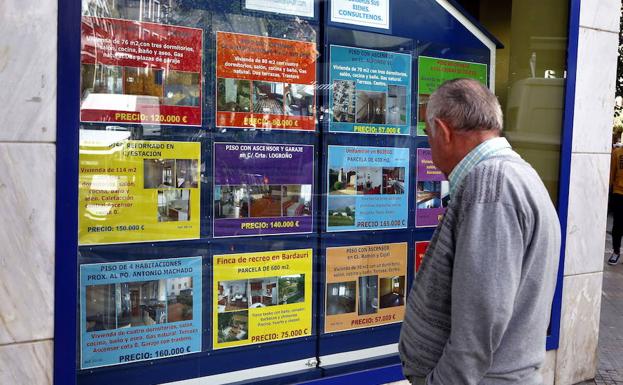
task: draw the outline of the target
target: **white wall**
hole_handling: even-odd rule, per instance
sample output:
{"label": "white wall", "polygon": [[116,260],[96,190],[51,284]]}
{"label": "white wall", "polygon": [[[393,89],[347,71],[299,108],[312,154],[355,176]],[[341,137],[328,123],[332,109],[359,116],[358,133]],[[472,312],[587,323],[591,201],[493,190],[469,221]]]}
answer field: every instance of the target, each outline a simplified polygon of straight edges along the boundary
{"label": "white wall", "polygon": [[48,384],[52,383],[54,283],[54,239],[56,104],[57,1],[13,0],[0,0],[0,113],[0,200],[1,204],[0,242],[0,383],[17,385]]}

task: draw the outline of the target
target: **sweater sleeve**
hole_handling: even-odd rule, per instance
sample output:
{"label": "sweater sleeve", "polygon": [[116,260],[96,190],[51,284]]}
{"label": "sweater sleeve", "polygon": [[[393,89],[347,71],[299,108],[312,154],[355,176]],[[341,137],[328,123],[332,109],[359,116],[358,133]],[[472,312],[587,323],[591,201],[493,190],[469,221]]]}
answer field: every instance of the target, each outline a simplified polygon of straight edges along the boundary
{"label": "sweater sleeve", "polygon": [[513,207],[499,202],[473,203],[463,212],[463,218],[456,229],[456,246],[453,271],[451,298],[451,332],[440,360],[428,377],[428,385],[478,384],[491,366],[493,354],[499,346],[512,315],[515,298],[520,281],[524,248],[522,220]]}

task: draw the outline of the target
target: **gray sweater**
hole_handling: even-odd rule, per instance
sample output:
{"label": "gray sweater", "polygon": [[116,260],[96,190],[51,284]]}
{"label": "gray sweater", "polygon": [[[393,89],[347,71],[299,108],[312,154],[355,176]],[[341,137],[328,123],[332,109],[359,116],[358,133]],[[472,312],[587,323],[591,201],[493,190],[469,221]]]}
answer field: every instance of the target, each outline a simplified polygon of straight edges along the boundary
{"label": "gray sweater", "polygon": [[409,296],[399,346],[404,374],[409,377],[427,377],[427,385],[501,384],[542,384],[542,379],[538,370],[544,359],[546,337],[557,273],[560,247],[560,230],[558,218],[545,187],[532,167],[520,158],[509,156],[497,156],[483,161],[473,168],[459,185],[440,224],[434,234]]}

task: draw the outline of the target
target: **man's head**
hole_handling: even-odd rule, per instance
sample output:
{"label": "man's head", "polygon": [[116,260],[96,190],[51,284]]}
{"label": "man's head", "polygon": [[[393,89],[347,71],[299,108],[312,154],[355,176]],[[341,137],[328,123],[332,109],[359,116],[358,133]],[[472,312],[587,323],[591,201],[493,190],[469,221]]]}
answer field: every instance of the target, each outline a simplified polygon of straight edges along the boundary
{"label": "man's head", "polygon": [[432,151],[433,162],[445,175],[449,175],[456,165],[474,148],[486,140],[499,136],[502,130],[503,118],[501,107],[495,95],[487,88],[478,81],[469,79],[454,79],[446,82],[430,96],[426,111],[426,131]]}

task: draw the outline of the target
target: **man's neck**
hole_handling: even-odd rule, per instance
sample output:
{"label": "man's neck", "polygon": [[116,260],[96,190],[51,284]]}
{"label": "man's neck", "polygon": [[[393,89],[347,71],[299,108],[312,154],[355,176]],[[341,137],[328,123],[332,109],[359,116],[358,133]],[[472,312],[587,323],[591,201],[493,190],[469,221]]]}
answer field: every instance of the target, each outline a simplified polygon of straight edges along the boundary
{"label": "man's neck", "polygon": [[464,158],[473,150],[481,144],[491,139],[500,137],[500,132],[496,131],[466,131],[468,132],[457,131],[455,134],[455,148],[452,168],[450,170],[447,175],[448,176],[452,171],[461,161]]}

